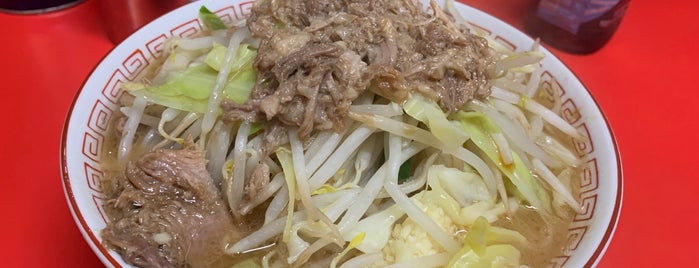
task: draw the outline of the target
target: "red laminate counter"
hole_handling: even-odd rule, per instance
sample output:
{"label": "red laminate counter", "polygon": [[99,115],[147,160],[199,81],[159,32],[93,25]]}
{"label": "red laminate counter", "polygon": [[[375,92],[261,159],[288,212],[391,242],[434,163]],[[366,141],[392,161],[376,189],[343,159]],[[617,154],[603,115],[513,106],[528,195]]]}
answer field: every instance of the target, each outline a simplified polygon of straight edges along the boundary
{"label": "red laminate counter", "polygon": [[[633,1],[617,33],[607,45],[594,54],[579,56],[551,49],[585,84],[599,103],[610,122],[620,148],[624,177],[624,199],[617,230],[607,251],[598,267],[697,267],[699,263],[699,203],[694,200],[699,192],[699,119],[699,88],[699,1],[668,0],[663,2],[651,1]],[[77,91],[92,69],[113,47],[106,35],[94,0],[88,0],[80,4],[55,12],[33,15],[0,14],[0,111],[2,116],[0,136],[0,197],[4,200],[0,221],[1,267],[100,267],[100,263],[81,236],[70,214],[61,183],[59,156],[60,137],[66,114]],[[462,0],[521,29],[526,11],[534,0]]]}

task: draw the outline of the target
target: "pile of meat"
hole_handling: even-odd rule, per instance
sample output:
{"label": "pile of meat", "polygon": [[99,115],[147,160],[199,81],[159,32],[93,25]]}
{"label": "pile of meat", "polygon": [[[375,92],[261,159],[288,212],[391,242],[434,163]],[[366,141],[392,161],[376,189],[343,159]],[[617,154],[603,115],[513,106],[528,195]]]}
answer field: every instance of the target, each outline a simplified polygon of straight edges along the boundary
{"label": "pile of meat", "polygon": [[101,233],[104,244],[116,250],[127,262],[142,267],[212,267],[224,257],[225,243],[239,239],[232,217],[218,190],[206,169],[203,152],[190,143],[186,143],[184,148],[176,150],[162,149],[147,153],[134,163],[130,163],[124,172],[118,176],[104,189],[113,189],[105,206],[111,221]]}
{"label": "pile of meat", "polygon": [[412,0],[287,0],[283,1],[261,0],[256,3],[247,24],[254,37],[262,39],[254,65],[259,72],[258,81],[249,100],[241,105],[226,101],[222,105],[227,120],[266,121],[277,122],[285,126],[298,126],[301,139],[308,138],[314,130],[344,129],[343,120],[352,101],[367,89],[399,104],[412,91],[418,91],[438,101],[445,112],[450,113],[459,109],[471,98],[483,98],[489,95],[489,75],[495,63],[486,40],[456,26],[449,15],[442,12],[436,4],[431,3],[432,13],[426,12],[422,6]]}

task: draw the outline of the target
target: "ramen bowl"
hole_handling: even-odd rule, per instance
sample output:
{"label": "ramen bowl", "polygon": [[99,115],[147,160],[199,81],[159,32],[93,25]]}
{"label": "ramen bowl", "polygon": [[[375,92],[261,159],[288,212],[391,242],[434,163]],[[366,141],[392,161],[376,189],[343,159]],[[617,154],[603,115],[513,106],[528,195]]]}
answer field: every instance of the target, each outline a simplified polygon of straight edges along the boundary
{"label": "ramen bowl", "polygon": [[[100,168],[110,120],[119,113],[118,100],[122,94],[121,85],[132,80],[147,68],[161,54],[166,39],[171,36],[185,37],[195,35],[204,30],[204,24],[198,16],[198,10],[203,5],[216,14],[228,25],[243,19],[251,12],[253,1],[236,0],[226,1],[206,0],[188,4],[161,17],[140,29],[114,48],[96,67],[86,80],[75,98],[64,126],[61,149],[62,178],[67,200],[73,216],[85,240],[104,264],[111,267],[129,267],[117,253],[106,248],[101,243],[100,232],[106,225],[108,218],[105,213],[103,202],[105,196],[101,186],[101,182],[106,173]],[[622,180],[621,165],[616,144],[609,125],[597,103],[579,79],[559,60],[547,50],[542,49],[546,56],[540,63],[544,70],[540,81],[557,85],[548,88],[558,89],[547,93],[562,100],[554,110],[559,111],[559,116],[585,134],[586,139],[574,141],[574,152],[585,159],[581,174],[577,180],[582,212],[575,216],[567,231],[567,245],[562,253],[551,260],[550,267],[591,267],[598,263],[613,235],[622,202]],[[457,3],[456,7],[468,21],[470,26],[499,43],[514,50],[526,50],[532,47],[534,40],[503,22],[476,9]]]}

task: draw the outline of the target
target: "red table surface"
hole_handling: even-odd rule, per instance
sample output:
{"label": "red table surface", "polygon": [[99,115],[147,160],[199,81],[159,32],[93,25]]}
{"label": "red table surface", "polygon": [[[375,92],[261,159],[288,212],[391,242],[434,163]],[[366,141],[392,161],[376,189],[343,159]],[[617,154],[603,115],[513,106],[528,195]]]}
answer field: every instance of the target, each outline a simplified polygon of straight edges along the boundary
{"label": "red table surface", "polygon": [[[699,98],[699,51],[699,1],[633,1],[617,33],[603,49],[592,55],[580,56],[553,50],[555,54],[575,72],[596,98],[610,122],[620,148],[624,177],[624,194],[622,211],[614,237],[598,267],[696,267],[699,261],[696,241],[699,237],[699,202],[695,202],[699,188],[699,170],[697,133],[699,112],[695,100]],[[81,236],[67,206],[60,178],[59,149],[61,132],[70,104],[85,78],[113,46],[108,40],[99,19],[94,0],[89,0],[76,6],[56,12],[37,15],[15,15],[0,13],[1,108],[0,155],[1,175],[0,197],[4,199],[0,229],[0,261],[3,267],[100,267],[100,263]],[[462,0],[500,18],[521,29],[525,9],[534,0]]]}

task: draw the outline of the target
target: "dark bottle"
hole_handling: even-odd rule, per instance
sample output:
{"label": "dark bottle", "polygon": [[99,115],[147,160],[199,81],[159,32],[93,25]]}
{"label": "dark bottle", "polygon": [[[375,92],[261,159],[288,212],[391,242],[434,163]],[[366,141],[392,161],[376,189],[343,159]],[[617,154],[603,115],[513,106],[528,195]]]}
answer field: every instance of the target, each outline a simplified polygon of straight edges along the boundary
{"label": "dark bottle", "polygon": [[630,0],[538,0],[535,5],[530,11],[525,22],[525,29],[533,38],[539,38],[543,42],[566,52],[577,54],[588,54],[596,51],[606,44],[617,29],[628,7]]}
{"label": "dark bottle", "polygon": [[83,0],[0,0],[0,11],[11,13],[26,14],[30,14],[48,12],[57,10],[71,6],[78,3]]}

